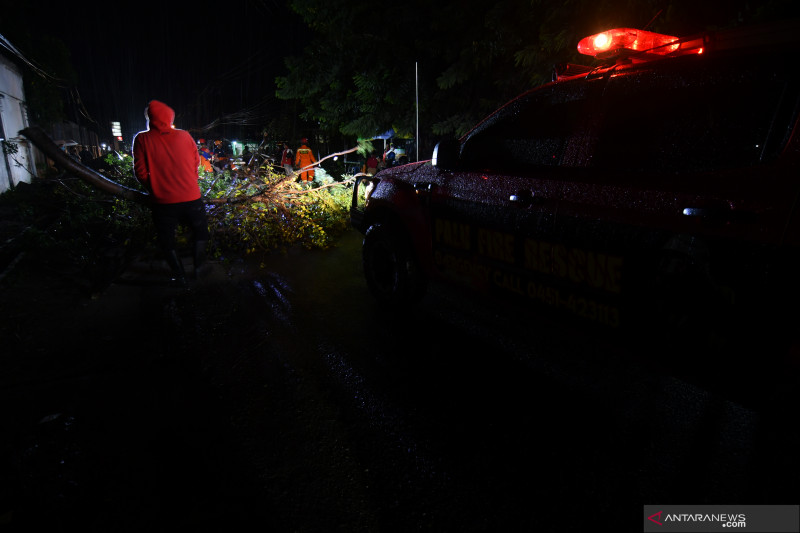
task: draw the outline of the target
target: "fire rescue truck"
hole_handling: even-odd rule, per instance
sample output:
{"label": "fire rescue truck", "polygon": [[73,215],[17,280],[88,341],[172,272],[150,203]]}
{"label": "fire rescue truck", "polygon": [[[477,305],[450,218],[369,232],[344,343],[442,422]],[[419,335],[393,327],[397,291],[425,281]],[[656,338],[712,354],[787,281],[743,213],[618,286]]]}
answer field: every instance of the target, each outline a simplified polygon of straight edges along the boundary
{"label": "fire rescue truck", "polygon": [[[717,354],[721,364],[745,361],[731,355],[743,351],[774,355],[792,364],[798,332],[800,218],[797,213],[800,190],[800,137],[797,130],[800,101],[800,75],[796,66],[800,24],[791,22],[679,37],[628,28],[611,29],[579,40],[578,51],[592,58],[589,65],[558,65],[551,81],[508,102],[458,140],[439,142],[430,160],[388,169],[355,184],[351,209],[351,224],[363,233],[363,266],[369,291],[386,306],[406,306],[422,298],[429,282],[444,282],[549,319],[560,317],[591,329],[682,353]],[[369,182],[371,192],[365,199],[359,184]]]}

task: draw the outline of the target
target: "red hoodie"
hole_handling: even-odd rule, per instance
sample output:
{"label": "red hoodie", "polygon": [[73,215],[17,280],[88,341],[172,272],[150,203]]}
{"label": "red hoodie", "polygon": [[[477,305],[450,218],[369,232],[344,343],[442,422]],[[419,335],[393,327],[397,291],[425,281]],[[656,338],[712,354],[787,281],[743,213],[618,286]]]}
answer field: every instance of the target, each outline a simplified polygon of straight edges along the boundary
{"label": "red hoodie", "polygon": [[136,177],[151,194],[156,203],[166,204],[198,200],[201,196],[198,181],[199,154],[195,141],[186,130],[175,129],[172,125],[175,113],[168,105],[156,100],[149,102],[147,110],[149,129],[138,133],[133,140],[134,173]]}

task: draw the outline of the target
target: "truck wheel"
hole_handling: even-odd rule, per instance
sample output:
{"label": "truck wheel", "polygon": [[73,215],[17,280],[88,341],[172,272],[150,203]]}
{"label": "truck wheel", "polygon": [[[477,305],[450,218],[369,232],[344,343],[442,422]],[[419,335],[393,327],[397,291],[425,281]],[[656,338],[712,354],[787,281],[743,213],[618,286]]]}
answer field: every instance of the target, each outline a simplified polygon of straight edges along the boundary
{"label": "truck wheel", "polygon": [[373,296],[382,304],[393,306],[400,306],[413,303],[421,299],[424,294],[426,286],[424,277],[412,251],[410,243],[403,235],[384,224],[379,223],[370,226],[365,235],[362,252],[363,266],[368,287]]}

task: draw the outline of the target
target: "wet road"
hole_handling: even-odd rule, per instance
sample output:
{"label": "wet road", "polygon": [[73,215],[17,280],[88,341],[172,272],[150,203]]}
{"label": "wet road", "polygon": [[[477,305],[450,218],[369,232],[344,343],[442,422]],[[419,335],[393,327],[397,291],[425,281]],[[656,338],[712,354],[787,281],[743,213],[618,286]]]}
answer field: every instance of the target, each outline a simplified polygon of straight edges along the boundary
{"label": "wet road", "polygon": [[73,296],[74,316],[51,322],[39,332],[17,331],[18,349],[28,354],[3,381],[4,454],[1,517],[6,527],[26,531],[34,525],[97,531],[136,531],[179,527],[229,531],[255,527],[268,531],[585,531],[594,525],[605,530],[640,531],[643,504],[797,504],[800,469],[796,403],[747,406],[637,363],[586,335],[538,320],[514,318],[480,308],[450,291],[434,290],[414,313],[386,318],[368,296],[360,268],[360,235],[350,231],[333,251],[295,251],[268,259],[265,264],[219,265],[189,292],[148,284],[153,264],[134,263],[101,295],[90,302]]}

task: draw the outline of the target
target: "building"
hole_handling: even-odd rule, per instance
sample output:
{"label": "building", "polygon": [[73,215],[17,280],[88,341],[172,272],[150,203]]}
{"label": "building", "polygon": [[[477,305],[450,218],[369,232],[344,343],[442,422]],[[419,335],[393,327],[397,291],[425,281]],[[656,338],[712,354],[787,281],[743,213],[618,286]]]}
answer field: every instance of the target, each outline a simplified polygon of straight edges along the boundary
{"label": "building", "polygon": [[[28,121],[24,95],[22,70],[16,57],[9,53],[6,46],[0,47],[0,142],[2,149],[0,156],[0,194],[22,182],[30,183],[31,179],[38,174],[34,162],[33,147],[27,139],[18,133],[28,126]],[[3,45],[7,43],[1,35]]]}

